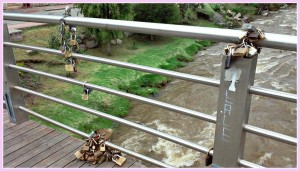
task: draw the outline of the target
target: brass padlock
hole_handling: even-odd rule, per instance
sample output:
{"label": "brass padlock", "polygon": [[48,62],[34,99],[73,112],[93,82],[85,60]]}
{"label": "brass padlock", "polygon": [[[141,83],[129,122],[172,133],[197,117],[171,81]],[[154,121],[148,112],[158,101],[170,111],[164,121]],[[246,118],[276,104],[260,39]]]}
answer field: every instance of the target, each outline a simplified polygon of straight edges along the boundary
{"label": "brass padlock", "polygon": [[83,155],[84,154],[80,152],[82,151],[78,150],[74,155],[75,155],[77,159],[81,159]]}
{"label": "brass padlock", "polygon": [[105,152],[106,148],[105,147],[105,143],[103,142],[100,146],[100,150],[101,152]]}
{"label": "brass padlock", "polygon": [[98,157],[104,153],[100,151],[96,151],[94,154],[95,157]]}
{"label": "brass padlock", "polygon": [[77,45],[77,41],[75,40],[70,40],[69,44],[72,46],[73,46]]}
{"label": "brass padlock", "polygon": [[208,166],[212,164],[213,156],[209,154],[212,149],[213,151],[213,148],[210,148],[205,159],[205,165]]}
{"label": "brass padlock", "polygon": [[74,70],[73,65],[71,64],[66,64],[65,66],[65,70],[69,72],[75,71]]}
{"label": "brass padlock", "polygon": [[102,155],[98,161],[99,164],[101,164],[107,159],[103,156]]}
{"label": "brass padlock", "polygon": [[122,166],[126,160],[126,158],[122,156],[118,155],[114,155],[112,158],[112,162],[113,161],[120,166]]}
{"label": "brass padlock", "polygon": [[72,52],[70,51],[65,51],[64,56],[65,54],[66,59],[68,57],[70,57],[72,56]]}
{"label": "brass padlock", "polygon": [[88,145],[84,145],[82,148],[83,151],[89,151],[89,146]]}
{"label": "brass padlock", "polygon": [[262,30],[258,29],[257,30],[259,34],[259,38],[261,39],[265,39],[266,38],[264,32]]}
{"label": "brass padlock", "polygon": [[238,48],[234,50],[233,56],[236,57],[243,57],[248,53],[249,49],[246,47],[242,47],[244,48]]}
{"label": "brass padlock", "polygon": [[82,96],[83,101],[84,100],[88,100],[89,96],[88,94],[83,93]]}

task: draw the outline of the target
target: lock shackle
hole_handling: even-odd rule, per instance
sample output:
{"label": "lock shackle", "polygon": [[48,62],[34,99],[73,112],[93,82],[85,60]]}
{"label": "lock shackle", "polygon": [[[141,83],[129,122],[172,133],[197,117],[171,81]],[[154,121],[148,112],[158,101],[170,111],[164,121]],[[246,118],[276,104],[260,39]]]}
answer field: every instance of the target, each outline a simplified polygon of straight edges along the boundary
{"label": "lock shackle", "polygon": [[207,155],[211,155],[208,153],[211,153],[209,152],[215,148],[211,147],[207,153]]}

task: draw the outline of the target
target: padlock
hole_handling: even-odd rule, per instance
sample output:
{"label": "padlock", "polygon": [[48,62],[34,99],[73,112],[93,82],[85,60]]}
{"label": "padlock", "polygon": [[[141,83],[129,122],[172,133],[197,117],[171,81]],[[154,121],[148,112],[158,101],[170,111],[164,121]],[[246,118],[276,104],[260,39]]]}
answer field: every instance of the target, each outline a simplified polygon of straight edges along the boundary
{"label": "padlock", "polygon": [[266,38],[265,35],[263,31],[257,28],[258,34],[259,32],[259,37],[261,40]]}
{"label": "padlock", "polygon": [[82,148],[83,151],[89,151],[89,146],[88,145],[84,145]]}
{"label": "padlock", "polygon": [[78,150],[74,155],[75,155],[77,159],[80,159],[83,155],[84,154],[80,152],[82,151]]}
{"label": "padlock", "polygon": [[94,154],[95,157],[98,157],[104,153],[102,152],[99,150],[100,151],[96,151]]}
{"label": "padlock", "polygon": [[260,34],[256,31],[254,32],[252,32],[248,34],[248,38],[252,40],[256,40],[259,39]]}
{"label": "padlock", "polygon": [[112,158],[112,162],[113,161],[120,166],[122,166],[126,160],[126,158],[122,156],[118,155],[114,155]]}
{"label": "padlock", "polygon": [[103,156],[101,156],[98,161],[99,164],[101,164],[107,159]]}
{"label": "padlock", "polygon": [[70,51],[65,51],[64,56],[65,54],[66,59],[68,57],[70,57],[72,56],[72,52]]}
{"label": "padlock", "polygon": [[82,99],[84,100],[88,100],[89,95],[84,93],[82,95]]}
{"label": "padlock", "polygon": [[212,149],[213,151],[213,148],[210,148],[205,159],[205,165],[208,166],[212,164],[213,156],[209,154]]}
{"label": "padlock", "polygon": [[235,49],[234,53],[233,51],[233,56],[238,57],[244,57],[248,52],[249,51],[247,47],[242,47],[244,48],[239,48]]}
{"label": "padlock", "polygon": [[70,40],[69,44],[72,46],[73,46],[77,45],[77,41],[75,40]]}
{"label": "padlock", "polygon": [[256,54],[257,52],[256,48],[252,47],[250,47],[248,52],[248,56],[252,56]]}
{"label": "padlock", "polygon": [[69,72],[75,71],[74,70],[73,65],[71,64],[66,64],[65,66],[65,70]]}
{"label": "padlock", "polygon": [[105,152],[106,149],[104,141],[100,146],[100,150],[101,152]]}

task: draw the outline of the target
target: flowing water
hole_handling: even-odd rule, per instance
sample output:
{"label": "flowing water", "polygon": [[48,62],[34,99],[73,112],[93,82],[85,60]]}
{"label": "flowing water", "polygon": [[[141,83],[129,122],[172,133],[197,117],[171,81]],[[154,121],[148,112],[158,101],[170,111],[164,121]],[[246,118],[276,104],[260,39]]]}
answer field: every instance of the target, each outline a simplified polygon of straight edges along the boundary
{"label": "flowing water", "polygon": [[[125,119],[139,123],[146,126],[190,141],[209,148],[213,146],[214,141],[215,125],[213,124],[163,109],[138,102],[133,101],[133,107]],[[204,161],[205,155],[195,151],[143,132],[126,126],[121,125],[114,134],[112,141],[124,147],[156,159],[177,167],[204,167]],[[259,54],[255,80],[255,85],[270,89],[292,93],[296,93],[296,70],[297,56],[296,52],[279,50],[275,49],[263,48],[261,54]],[[295,137],[296,137],[296,124],[297,117],[296,104],[259,96],[252,95],[252,99],[249,124]],[[159,96],[154,98],[156,100],[169,103],[212,115],[216,115],[218,96],[218,88],[211,87],[181,80],[175,80],[159,92]],[[296,147],[251,134],[247,134],[244,156],[244,159],[268,167],[296,167]],[[218,43],[204,51],[200,51],[197,55],[195,61],[190,63],[185,67],[177,71],[211,78],[220,79],[221,56],[226,43]],[[270,14],[266,17],[260,17],[251,23],[269,33],[276,33],[292,35],[297,35],[296,20],[296,8],[288,8]]]}

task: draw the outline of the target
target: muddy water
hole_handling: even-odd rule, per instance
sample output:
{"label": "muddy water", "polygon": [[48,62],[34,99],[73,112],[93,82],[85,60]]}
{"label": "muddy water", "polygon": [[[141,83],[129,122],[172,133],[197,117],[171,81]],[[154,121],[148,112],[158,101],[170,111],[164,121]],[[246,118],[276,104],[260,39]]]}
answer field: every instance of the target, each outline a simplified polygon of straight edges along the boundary
{"label": "muddy water", "polygon": [[[214,141],[215,125],[177,113],[137,102],[133,102],[133,107],[125,119],[136,122],[155,129],[193,142],[208,148],[213,146]],[[131,128],[121,125],[115,133],[113,137],[113,142],[127,148],[165,162],[176,167],[204,167],[204,154],[188,149],[184,147]],[[287,92],[296,93],[296,52],[264,48],[259,56],[256,72],[255,84],[262,87]],[[291,103],[259,96],[253,96],[251,106],[249,123],[256,126],[292,136],[296,138],[296,104]],[[155,100],[166,102],[212,115],[216,115],[218,96],[218,89],[216,88],[180,80],[175,80],[163,89]],[[296,147],[251,134],[247,134],[245,148],[244,159],[268,167],[296,167]],[[195,61],[190,63],[185,67],[180,69],[179,72],[187,73],[216,79],[220,78],[221,57],[226,43],[218,43],[204,51],[198,53]],[[279,33],[283,34],[296,35],[296,8],[292,9],[286,9],[270,14],[266,17],[260,17],[252,24],[270,33]]]}

